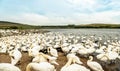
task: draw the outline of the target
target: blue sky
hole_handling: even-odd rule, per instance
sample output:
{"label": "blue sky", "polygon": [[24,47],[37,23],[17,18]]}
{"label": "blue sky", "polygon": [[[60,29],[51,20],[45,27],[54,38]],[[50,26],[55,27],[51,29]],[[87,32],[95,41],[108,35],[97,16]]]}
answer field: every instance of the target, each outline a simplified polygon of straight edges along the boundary
{"label": "blue sky", "polygon": [[8,21],[22,23],[33,25],[62,25],[75,24],[77,25],[82,24],[99,23],[107,23],[120,24],[120,0],[0,0],[0,20],[3,21]]}

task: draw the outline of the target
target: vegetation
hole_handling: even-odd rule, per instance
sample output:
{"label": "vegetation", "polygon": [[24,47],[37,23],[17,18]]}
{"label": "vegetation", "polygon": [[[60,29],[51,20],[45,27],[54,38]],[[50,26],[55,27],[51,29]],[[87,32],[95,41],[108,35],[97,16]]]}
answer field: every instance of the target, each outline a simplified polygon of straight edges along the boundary
{"label": "vegetation", "polygon": [[98,23],[94,24],[89,24],[79,25],[75,25],[74,24],[70,25],[72,24],[68,25],[59,26],[53,25],[55,26],[48,26],[50,25],[46,26],[36,26],[24,24],[17,23],[2,21],[0,21],[0,29],[51,29],[64,28],[70,28],[68,29],[73,28],[120,28],[120,24],[96,24]]}
{"label": "vegetation", "polygon": [[16,23],[12,22],[0,21],[0,29],[31,29],[36,27],[34,26],[24,24]]}

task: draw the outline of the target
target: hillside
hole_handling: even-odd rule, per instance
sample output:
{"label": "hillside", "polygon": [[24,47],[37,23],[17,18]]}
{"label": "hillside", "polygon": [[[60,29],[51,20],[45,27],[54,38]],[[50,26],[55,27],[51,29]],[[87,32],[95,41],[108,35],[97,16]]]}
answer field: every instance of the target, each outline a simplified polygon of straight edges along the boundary
{"label": "hillside", "polygon": [[36,27],[34,26],[32,26],[30,25],[17,23],[4,21],[0,21],[0,29],[31,29]]}
{"label": "hillside", "polygon": [[50,26],[51,25],[43,26],[35,26],[24,24],[17,23],[4,21],[0,21],[0,29],[50,29],[63,28],[120,28],[120,24],[101,24],[97,23],[93,24],[87,24],[77,25],[71,24],[73,25],[68,25],[56,26],[58,25]]}
{"label": "hillside", "polygon": [[73,29],[80,28],[120,28],[120,24],[101,24],[95,23],[97,24],[88,24],[76,25],[73,24],[71,25],[72,24],[68,25],[56,26],[58,25],[51,26],[47,25],[49,26],[38,26],[42,28],[48,29],[51,28],[49,29],[53,28],[51,29],[56,28],[54,29],[59,28],[64,28],[62,29],[66,28],[70,29],[71,28],[75,28]]}
{"label": "hillside", "polygon": [[81,25],[78,27],[82,27],[85,28],[83,27],[90,28],[120,28],[120,24],[102,24],[97,23],[93,24]]}

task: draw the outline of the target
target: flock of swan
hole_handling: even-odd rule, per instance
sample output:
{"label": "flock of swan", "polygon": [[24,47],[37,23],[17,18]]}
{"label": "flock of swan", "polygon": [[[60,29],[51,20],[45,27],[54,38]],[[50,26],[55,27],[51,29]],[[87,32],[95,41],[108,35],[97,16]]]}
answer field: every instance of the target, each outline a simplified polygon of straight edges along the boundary
{"label": "flock of swan", "polygon": [[[15,65],[21,60],[22,56],[21,52],[28,52],[28,56],[33,58],[31,62],[26,67],[26,71],[56,71],[56,69],[55,65],[59,65],[60,64],[56,61],[59,56],[58,53],[59,51],[63,52],[67,59],[67,61],[65,65],[59,70],[62,71],[91,71],[89,70],[98,71],[104,71],[102,66],[101,63],[99,63],[102,62],[104,62],[104,64],[118,63],[118,62],[120,59],[120,41],[116,36],[114,40],[109,40],[109,39],[103,42],[100,42],[105,39],[101,37],[97,37],[94,35],[88,36],[90,37],[84,36],[80,36],[72,34],[68,34],[66,35],[62,33],[56,32],[50,32],[46,33],[37,33],[31,34],[31,33],[24,35],[13,36],[1,37],[0,40],[1,40],[0,45],[0,52],[3,53],[8,53],[11,58],[11,63],[0,63],[0,71],[22,71]],[[89,58],[87,61],[87,67],[84,66],[82,60],[81,62],[81,57]],[[94,58],[98,59],[100,61],[100,62],[94,60]]]}

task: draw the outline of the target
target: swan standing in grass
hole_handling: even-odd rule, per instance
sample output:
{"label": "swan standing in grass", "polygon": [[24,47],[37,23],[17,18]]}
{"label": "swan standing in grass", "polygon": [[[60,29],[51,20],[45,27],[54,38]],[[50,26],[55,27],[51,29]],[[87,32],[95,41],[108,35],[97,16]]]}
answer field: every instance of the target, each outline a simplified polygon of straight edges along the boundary
{"label": "swan standing in grass", "polygon": [[87,61],[87,65],[94,71],[104,71],[102,67],[98,62],[93,61],[92,62],[93,58],[92,56],[89,56],[90,60]]}
{"label": "swan standing in grass", "polygon": [[7,63],[0,63],[0,71],[21,71],[19,68],[11,64]]}

